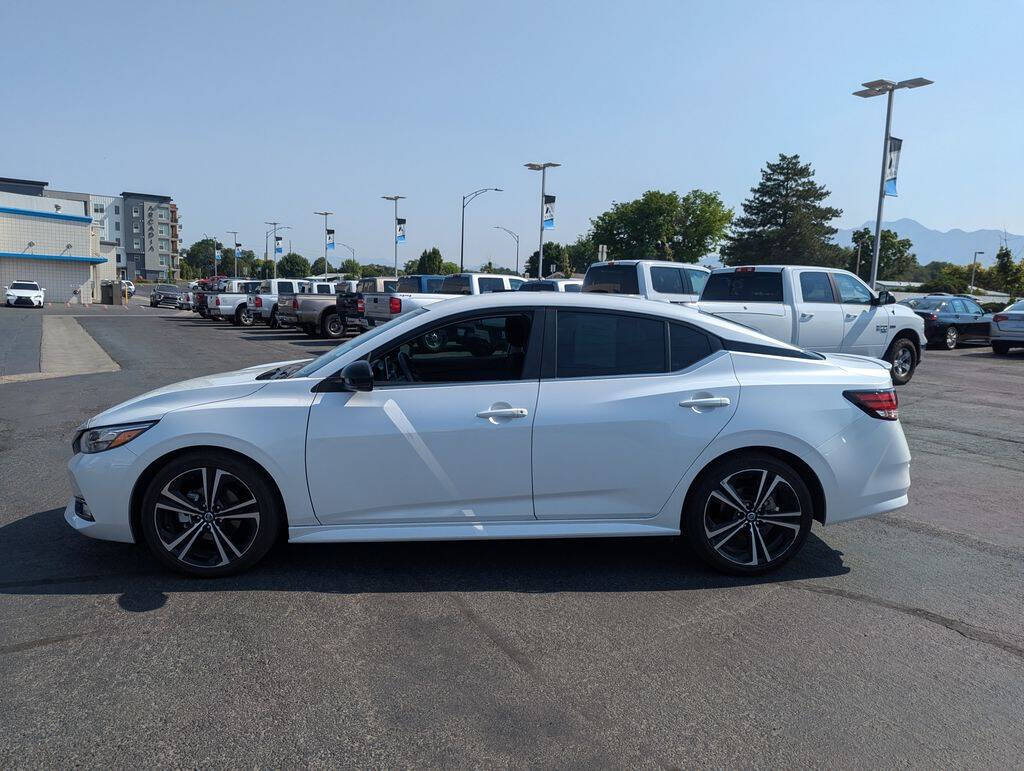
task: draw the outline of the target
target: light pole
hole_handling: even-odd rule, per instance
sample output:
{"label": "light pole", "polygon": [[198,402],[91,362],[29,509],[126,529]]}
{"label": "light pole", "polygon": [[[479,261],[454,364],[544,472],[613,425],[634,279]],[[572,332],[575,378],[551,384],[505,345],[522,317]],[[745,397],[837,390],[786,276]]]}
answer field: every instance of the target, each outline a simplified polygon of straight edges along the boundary
{"label": "light pole", "polygon": [[208,239],[212,239],[213,243],[213,271],[211,276],[217,276],[217,264],[218,260],[217,249],[217,241],[216,236],[211,237],[207,233],[203,233],[204,238]]}
{"label": "light pole", "polygon": [[477,197],[488,191],[502,192],[501,188],[482,188],[462,197],[462,212],[461,225],[460,248],[460,271],[464,271],[464,242],[465,220],[465,210],[467,205]]}
{"label": "light pole", "polygon": [[870,286],[873,290],[876,284],[880,250],[880,236],[885,190],[885,180],[891,133],[891,124],[893,108],[893,98],[895,90],[905,88],[916,88],[929,85],[934,82],[923,77],[919,77],[897,82],[881,79],[863,83],[864,89],[854,92],[853,95],[863,98],[869,98],[887,94],[887,107],[878,200],[870,282]]}
{"label": "light pole", "polygon": [[316,215],[324,217],[324,279],[326,282],[327,274],[327,217],[333,214],[333,212],[327,211],[313,213]]}
{"label": "light pole", "polygon": [[986,254],[984,251],[975,251],[973,255],[971,280],[969,288],[968,286],[968,291],[971,292],[974,287],[975,277],[977,262],[977,256]]}
{"label": "light pole", "polygon": [[235,256],[234,259],[234,277],[238,278],[237,261],[237,255],[238,249],[240,245],[237,239],[238,231],[232,231],[228,230],[227,232],[233,235],[233,251]]}
{"label": "light pole", "polygon": [[394,247],[395,278],[398,274],[398,258],[397,254],[398,242],[398,235],[397,231],[398,219],[398,200],[404,199],[406,196],[396,195],[388,196],[384,195],[382,199],[393,201],[394,205],[394,223],[393,227]]}
{"label": "light pole", "polygon": [[547,168],[559,167],[562,164],[553,162],[547,162],[543,163],[528,163],[523,165],[530,170],[540,170],[542,173],[540,220],[537,278],[543,278],[543,262],[544,214],[546,183],[546,172]]}
{"label": "light pole", "polygon": [[290,229],[292,226],[282,225],[278,222],[266,222],[263,224],[272,225],[273,227],[265,233],[265,258],[267,258],[267,240],[271,233],[274,235],[275,249],[275,258],[273,259],[274,269],[273,279],[277,278],[276,240],[277,233],[279,230]]}
{"label": "light pole", "polygon": [[499,229],[505,232],[511,236],[515,240],[516,246],[516,273],[518,276],[519,268],[519,236],[514,232],[504,227],[500,226],[494,226],[495,229]]}

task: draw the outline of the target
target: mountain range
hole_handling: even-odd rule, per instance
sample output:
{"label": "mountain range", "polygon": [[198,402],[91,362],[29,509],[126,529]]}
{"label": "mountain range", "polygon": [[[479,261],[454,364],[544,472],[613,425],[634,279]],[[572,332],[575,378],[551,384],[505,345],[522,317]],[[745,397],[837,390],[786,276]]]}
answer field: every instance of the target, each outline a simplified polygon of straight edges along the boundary
{"label": "mountain range", "polygon": [[[996,253],[1006,238],[1011,249],[1016,255],[1024,243],[1021,236],[994,229],[983,229],[971,231],[956,229],[941,231],[925,227],[915,220],[903,218],[892,222],[883,222],[883,228],[895,231],[899,237],[911,239],[913,246],[912,251],[917,257],[918,263],[923,265],[936,260],[946,261],[961,264],[971,264],[974,251],[984,251],[985,255],[979,255],[978,262],[982,265],[992,265]],[[841,246],[851,246],[854,229],[840,229],[834,238]],[[865,223],[862,227],[868,227],[873,233],[874,221]]]}

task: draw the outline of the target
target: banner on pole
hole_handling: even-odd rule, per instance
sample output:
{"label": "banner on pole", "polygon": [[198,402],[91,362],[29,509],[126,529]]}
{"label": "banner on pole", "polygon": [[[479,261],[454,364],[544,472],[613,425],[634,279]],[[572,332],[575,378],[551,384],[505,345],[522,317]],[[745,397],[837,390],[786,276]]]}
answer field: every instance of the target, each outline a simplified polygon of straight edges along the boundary
{"label": "banner on pole", "polygon": [[283,237],[275,235],[275,254],[283,254]]}
{"label": "banner on pole", "polygon": [[326,234],[327,238],[326,247],[329,251],[335,249],[335,233],[334,229],[327,229]]}
{"label": "banner on pole", "polygon": [[234,245],[235,247],[234,251],[236,259],[242,256],[241,244],[236,241]]}
{"label": "banner on pole", "polygon": [[554,229],[554,207],[556,196],[554,195],[544,195],[544,201],[543,216],[542,220],[544,229]]}
{"label": "banner on pole", "polygon": [[887,156],[884,189],[885,196],[897,196],[897,192],[896,188],[898,167],[902,144],[902,139],[890,137]]}
{"label": "banner on pole", "polygon": [[406,218],[396,218],[396,243],[403,243],[406,239]]}

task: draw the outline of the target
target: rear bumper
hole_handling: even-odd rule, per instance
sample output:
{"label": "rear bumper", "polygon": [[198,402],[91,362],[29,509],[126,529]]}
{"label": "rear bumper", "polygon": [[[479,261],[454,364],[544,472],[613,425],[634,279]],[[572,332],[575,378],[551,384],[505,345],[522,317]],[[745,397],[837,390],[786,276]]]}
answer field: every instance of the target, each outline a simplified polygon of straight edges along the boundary
{"label": "rear bumper", "polygon": [[994,323],[990,325],[990,339],[995,342],[999,342],[1016,344],[1017,343],[1024,344],[1024,329],[1019,329],[1007,330],[1001,329]]}
{"label": "rear bumper", "polygon": [[835,486],[831,493],[827,490],[828,502],[825,521],[829,524],[887,512],[907,505],[910,482],[910,452],[899,421],[884,421],[865,415],[818,448],[834,475]]}

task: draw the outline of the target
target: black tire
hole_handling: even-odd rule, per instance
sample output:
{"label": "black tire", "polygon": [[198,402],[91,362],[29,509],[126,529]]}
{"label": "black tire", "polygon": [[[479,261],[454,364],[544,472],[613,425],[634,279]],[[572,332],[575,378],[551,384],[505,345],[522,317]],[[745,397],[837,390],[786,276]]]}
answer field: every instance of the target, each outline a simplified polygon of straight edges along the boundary
{"label": "black tire", "polygon": [[894,385],[904,385],[910,381],[916,369],[918,362],[917,350],[912,341],[906,338],[898,338],[891,345],[884,358],[892,365],[891,378]]}
{"label": "black tire", "polygon": [[958,328],[954,325],[950,325],[945,329],[941,343],[946,350],[955,350],[960,344],[960,334]]}
{"label": "black tire", "polygon": [[[263,558],[276,541],[284,520],[276,495],[264,476],[248,462],[228,453],[216,451],[194,451],[173,459],[158,472],[148,486],[142,503],[141,520],[144,539],[155,557],[168,568],[193,576],[211,578],[234,574],[250,568]],[[204,498],[209,493],[213,494],[212,506],[206,507]],[[251,494],[253,505],[245,505],[245,498]],[[217,515],[218,508],[226,513]]]}
{"label": "black tire", "polygon": [[320,330],[322,336],[330,339],[340,339],[344,334],[345,329],[343,321],[341,320],[336,311],[328,311],[323,316],[321,320]]}
{"label": "black tire", "polygon": [[[705,470],[688,496],[682,516],[681,530],[688,546],[704,561],[716,570],[739,575],[758,575],[778,568],[800,551],[810,530],[813,517],[812,499],[805,483],[792,467],[769,454],[753,451],[728,458]],[[732,488],[741,499],[736,502],[726,486]],[[753,500],[760,489],[761,501]]]}
{"label": "black tire", "polygon": [[990,343],[994,354],[999,355],[1008,355],[1010,350],[1009,344],[1001,342],[994,342]]}
{"label": "black tire", "polygon": [[303,323],[301,326],[302,330],[307,336],[312,337],[319,337],[319,331],[316,325],[309,323]]}
{"label": "black tire", "polygon": [[272,309],[268,323],[269,328],[275,330],[280,328],[280,324],[278,320],[277,309],[276,305]]}
{"label": "black tire", "polygon": [[235,319],[236,325],[247,327],[253,326],[254,321],[254,317],[249,311],[247,304],[243,304],[235,310]]}

